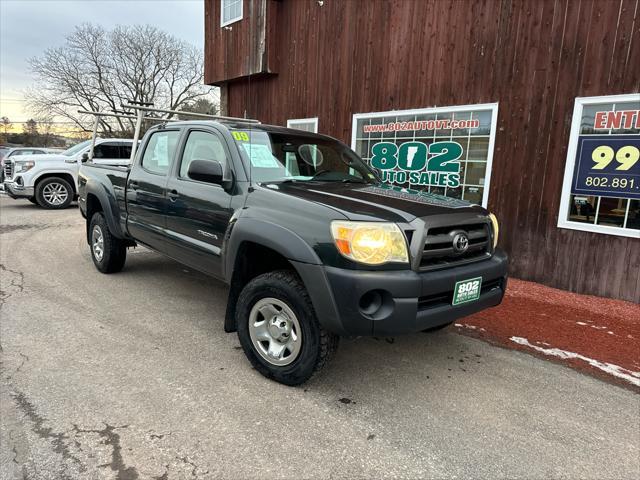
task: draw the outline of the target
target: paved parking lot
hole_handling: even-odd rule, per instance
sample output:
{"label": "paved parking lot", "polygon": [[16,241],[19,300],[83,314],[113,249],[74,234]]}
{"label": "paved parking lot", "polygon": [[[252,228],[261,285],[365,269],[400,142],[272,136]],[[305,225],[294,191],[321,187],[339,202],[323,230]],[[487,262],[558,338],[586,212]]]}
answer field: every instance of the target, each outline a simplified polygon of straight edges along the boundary
{"label": "paved parking lot", "polygon": [[302,387],[290,388],[270,382],[251,369],[234,334],[225,334],[222,325],[227,291],[225,286],[147,250],[137,249],[130,254],[124,272],[106,277],[94,269],[83,235],[84,224],[77,209],[44,211],[26,202],[0,198],[1,323],[0,478],[58,479],[135,478],[440,478],[640,478],[640,395],[520,352],[498,348],[449,330],[390,339],[344,339],[333,362],[321,375]]}

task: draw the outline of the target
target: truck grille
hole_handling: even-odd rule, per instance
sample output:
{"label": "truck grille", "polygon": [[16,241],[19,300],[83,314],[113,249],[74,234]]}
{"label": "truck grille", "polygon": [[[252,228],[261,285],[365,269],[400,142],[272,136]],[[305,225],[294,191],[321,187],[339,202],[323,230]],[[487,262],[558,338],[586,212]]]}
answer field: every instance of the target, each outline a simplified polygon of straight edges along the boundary
{"label": "truck grille", "polygon": [[4,163],[4,175],[5,179],[12,179],[13,173],[13,164],[11,160],[7,159]]}
{"label": "truck grille", "polygon": [[[420,265],[420,270],[428,270],[442,268],[482,260],[491,256],[491,239],[489,225],[485,223],[477,223],[463,225],[434,227],[428,230]],[[468,236],[468,248],[462,253],[458,253],[454,250],[453,241],[456,234],[463,232]]]}

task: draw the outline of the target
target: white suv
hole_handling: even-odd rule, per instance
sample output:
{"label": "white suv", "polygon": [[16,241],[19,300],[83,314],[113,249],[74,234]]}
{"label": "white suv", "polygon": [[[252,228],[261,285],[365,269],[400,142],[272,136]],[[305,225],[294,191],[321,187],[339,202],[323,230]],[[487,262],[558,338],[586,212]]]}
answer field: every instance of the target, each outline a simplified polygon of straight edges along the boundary
{"label": "white suv", "polygon": [[[67,207],[77,196],[77,181],[78,173],[81,163],[88,160],[91,147],[91,139],[58,154],[43,154],[12,158],[6,158],[4,168],[4,190],[11,198],[26,198],[44,208],[58,209]],[[129,165],[133,141],[125,139],[96,139],[92,163],[97,164],[120,165]]]}

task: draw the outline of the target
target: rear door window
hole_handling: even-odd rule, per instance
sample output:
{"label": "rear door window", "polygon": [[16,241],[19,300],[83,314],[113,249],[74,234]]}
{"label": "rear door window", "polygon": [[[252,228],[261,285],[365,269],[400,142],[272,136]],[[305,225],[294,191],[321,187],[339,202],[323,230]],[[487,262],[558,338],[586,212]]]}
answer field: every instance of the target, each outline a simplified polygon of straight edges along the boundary
{"label": "rear door window", "polygon": [[156,174],[167,175],[174,156],[177,145],[180,131],[176,130],[168,130],[166,131],[159,131],[152,134],[146,145],[141,165],[146,170]]}

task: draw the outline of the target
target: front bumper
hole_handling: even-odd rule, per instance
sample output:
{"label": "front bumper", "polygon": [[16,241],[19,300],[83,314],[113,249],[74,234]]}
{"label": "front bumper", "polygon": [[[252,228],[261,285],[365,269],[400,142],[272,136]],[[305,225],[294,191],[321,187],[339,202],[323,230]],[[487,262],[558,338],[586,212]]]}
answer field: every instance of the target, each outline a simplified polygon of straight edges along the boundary
{"label": "front bumper", "polygon": [[[320,323],[330,331],[344,336],[367,335],[393,335],[416,332],[446,324],[501,303],[507,283],[507,255],[498,249],[490,259],[437,271],[417,272],[411,270],[399,271],[358,271],[298,263],[294,264],[307,288]],[[482,276],[482,289],[478,300],[454,306],[452,302],[453,293],[456,282]],[[375,292],[382,300],[377,309],[362,308],[368,304],[366,295]]]}
{"label": "front bumper", "polygon": [[34,196],[34,187],[26,187],[18,182],[12,181],[4,181],[4,188],[5,192],[12,198],[28,198]]}

